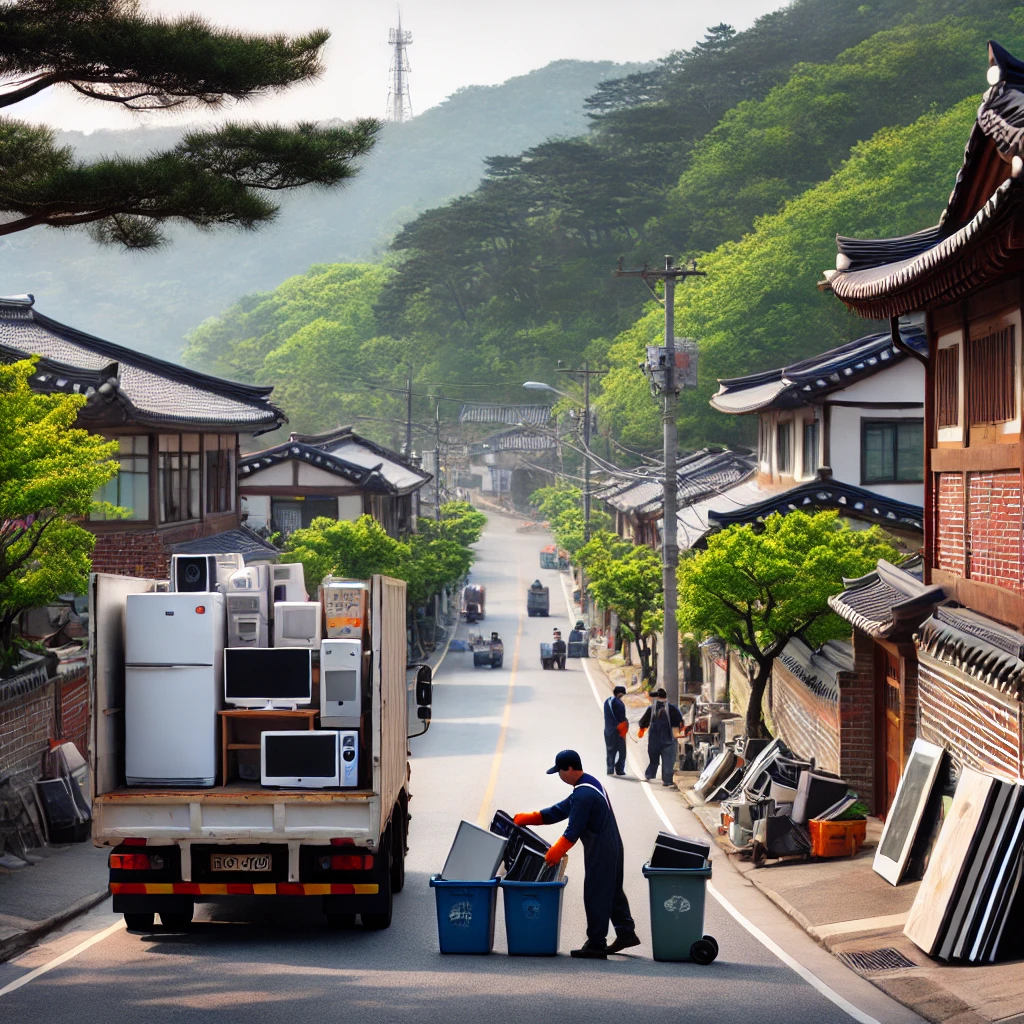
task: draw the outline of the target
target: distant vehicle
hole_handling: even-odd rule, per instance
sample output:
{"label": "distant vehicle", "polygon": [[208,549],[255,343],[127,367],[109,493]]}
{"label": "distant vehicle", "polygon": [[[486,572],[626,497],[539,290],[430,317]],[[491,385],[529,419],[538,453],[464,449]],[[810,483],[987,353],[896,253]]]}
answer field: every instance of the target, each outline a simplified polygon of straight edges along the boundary
{"label": "distant vehicle", "polygon": [[528,589],[527,596],[527,609],[529,617],[538,616],[547,617],[549,614],[549,588],[540,586],[538,580]]}
{"label": "distant vehicle", "polygon": [[555,545],[548,545],[540,551],[540,568],[547,569],[557,570],[559,567],[559,562],[558,553]]}
{"label": "distant vehicle", "polygon": [[469,584],[462,589],[461,615],[468,624],[483,620],[485,616],[485,588],[478,584]]}
{"label": "distant vehicle", "polygon": [[490,639],[479,637],[472,638],[471,645],[474,668],[485,666],[493,668],[501,668],[503,664],[503,643],[495,632]]}

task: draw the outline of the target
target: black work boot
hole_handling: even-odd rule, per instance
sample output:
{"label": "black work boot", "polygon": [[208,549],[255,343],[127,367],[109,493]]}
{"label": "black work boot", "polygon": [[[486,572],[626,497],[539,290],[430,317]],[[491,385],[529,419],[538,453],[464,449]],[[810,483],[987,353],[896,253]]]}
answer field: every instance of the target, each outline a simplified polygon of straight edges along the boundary
{"label": "black work boot", "polygon": [[603,959],[607,959],[608,946],[604,943],[597,945],[588,939],[581,948],[572,950],[570,952],[571,957],[576,958]]}
{"label": "black work boot", "polygon": [[609,954],[616,953],[628,948],[640,945],[641,941],[634,930],[624,931],[617,931],[615,940],[607,947],[606,952]]}

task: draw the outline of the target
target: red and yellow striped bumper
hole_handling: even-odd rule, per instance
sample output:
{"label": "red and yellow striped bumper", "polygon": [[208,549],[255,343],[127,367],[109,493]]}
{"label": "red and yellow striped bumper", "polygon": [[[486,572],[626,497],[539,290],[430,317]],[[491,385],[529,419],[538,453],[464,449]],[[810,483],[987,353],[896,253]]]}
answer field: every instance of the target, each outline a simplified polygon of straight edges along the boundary
{"label": "red and yellow striped bumper", "polygon": [[225,895],[277,895],[300,896],[350,895],[376,895],[379,891],[378,884],[298,883],[192,883],[188,882],[166,883],[151,883],[110,882],[110,890],[113,895],[185,895],[202,896]]}

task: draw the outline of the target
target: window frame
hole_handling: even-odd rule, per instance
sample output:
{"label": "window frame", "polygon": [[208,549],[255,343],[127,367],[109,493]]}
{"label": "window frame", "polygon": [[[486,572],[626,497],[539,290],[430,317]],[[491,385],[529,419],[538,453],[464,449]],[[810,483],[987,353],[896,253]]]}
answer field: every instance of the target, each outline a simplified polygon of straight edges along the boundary
{"label": "window frame", "polygon": [[237,435],[219,434],[209,434],[204,436],[203,446],[202,475],[203,498],[202,505],[205,517],[232,513],[236,511],[237,447]]}
{"label": "window frame", "polygon": [[[144,489],[147,513],[145,517],[133,515],[127,518],[109,518],[97,512],[90,512],[88,519],[90,524],[116,523],[121,524],[152,524],[154,517],[152,497],[153,465],[153,436],[147,433],[128,433],[106,436],[105,440],[117,442],[119,446],[126,441],[132,441],[132,452],[119,451],[112,459],[119,463],[119,472],[93,495],[95,501],[108,501],[121,507],[130,507],[134,513],[135,504],[125,505],[122,499],[122,482],[137,476],[144,477]],[[123,465],[128,460],[145,464],[144,474],[134,467],[125,472]],[[116,500],[102,492],[112,487],[116,491]],[[141,453],[136,449],[139,441],[145,441],[145,452]]]}
{"label": "window frame", "polygon": [[[157,434],[157,516],[159,525],[179,524],[199,521],[203,518],[202,469],[202,435],[193,431],[174,434]],[[169,514],[172,499],[176,494],[178,509],[176,515]],[[177,442],[176,447],[171,444]]]}
{"label": "window frame", "polygon": [[[815,476],[818,470],[820,455],[820,423],[817,419],[803,420],[801,435],[801,461],[802,477],[809,478]],[[813,431],[814,439],[812,459],[808,460],[808,453],[807,438],[809,430]]]}
{"label": "window frame", "polygon": [[[776,469],[779,475],[794,475],[794,447],[793,442],[794,432],[792,419],[776,424],[775,438],[776,458]],[[786,463],[784,466],[782,436],[786,437]]]}
{"label": "window frame", "polygon": [[[901,485],[923,484],[924,480],[924,417],[862,417],[860,423],[860,482],[862,486],[882,484]],[[893,472],[892,477],[871,477],[867,475],[866,441],[869,427],[893,426],[892,462]],[[919,464],[919,477],[912,479],[901,479],[899,475],[900,470],[899,457],[899,435],[901,426],[916,426],[920,432],[921,444],[921,456]]]}

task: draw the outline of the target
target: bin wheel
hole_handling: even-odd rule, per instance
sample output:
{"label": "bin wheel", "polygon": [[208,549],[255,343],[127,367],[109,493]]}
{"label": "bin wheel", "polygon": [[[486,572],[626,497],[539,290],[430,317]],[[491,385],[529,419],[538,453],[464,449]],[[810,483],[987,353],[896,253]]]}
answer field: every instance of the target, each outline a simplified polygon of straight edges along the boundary
{"label": "bin wheel", "polygon": [[690,948],[690,957],[693,962],[702,965],[707,965],[711,963],[716,959],[718,952],[717,946],[713,944],[706,939],[703,938],[693,943]]}
{"label": "bin wheel", "polygon": [[714,937],[710,935],[703,935],[703,941],[709,943],[715,947],[716,957],[719,950],[719,945]]}
{"label": "bin wheel", "polygon": [[328,927],[332,930],[340,931],[354,928],[356,914],[351,913],[343,913],[339,914],[326,914]]}
{"label": "bin wheel", "polygon": [[190,926],[194,915],[190,912],[183,912],[177,913],[160,911],[160,916],[161,922],[167,930],[178,932],[187,930]]}
{"label": "bin wheel", "polygon": [[153,929],[155,916],[153,912],[146,913],[124,913],[124,918],[126,927],[129,932],[148,932]]}

